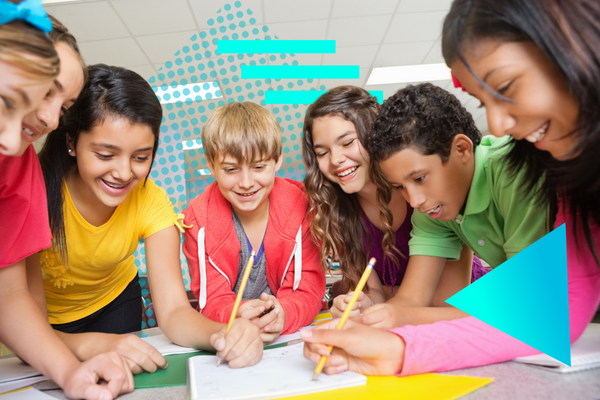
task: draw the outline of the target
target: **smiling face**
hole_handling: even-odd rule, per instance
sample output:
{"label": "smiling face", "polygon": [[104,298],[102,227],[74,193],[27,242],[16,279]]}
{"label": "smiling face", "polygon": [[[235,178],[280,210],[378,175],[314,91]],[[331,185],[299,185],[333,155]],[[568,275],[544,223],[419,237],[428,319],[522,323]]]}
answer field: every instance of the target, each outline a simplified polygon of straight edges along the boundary
{"label": "smiling face", "polygon": [[314,120],[312,129],[313,149],[317,157],[319,169],[324,176],[331,181],[338,184],[346,193],[359,193],[369,182],[369,157],[367,152],[360,143],[354,123],[336,115],[331,115],[318,118]]}
{"label": "smiling face", "polygon": [[59,119],[68,108],[74,103],[82,89],[84,77],[80,61],[77,54],[62,41],[54,45],[60,60],[60,72],[47,92],[45,97],[40,103],[34,112],[30,113],[24,118],[22,126],[24,136],[28,136],[33,141],[54,130],[58,127]]}
{"label": "smiling face", "polygon": [[447,221],[455,219],[465,204],[473,177],[474,166],[473,147],[472,143],[464,134],[459,134],[454,138],[450,155],[444,164],[439,154],[425,155],[413,147],[408,147],[394,153],[388,158],[380,163],[381,168],[392,188],[400,191],[407,202],[415,209],[422,213],[428,213],[431,218]]}
{"label": "smiling face", "polygon": [[28,135],[22,135],[21,126],[23,119],[27,114],[31,113],[44,97],[52,82],[31,85],[31,80],[22,76],[19,70],[4,62],[0,62],[0,154],[8,156],[19,156],[23,154],[33,139]]}
{"label": "smiling face", "polygon": [[516,140],[527,140],[533,143],[538,149],[550,152],[555,159],[566,159],[572,157],[569,153],[577,143],[573,136],[567,136],[577,127],[578,106],[565,78],[536,45],[530,42],[500,42],[487,40],[478,42],[464,53],[465,58],[475,73],[479,77],[492,89],[511,101],[496,98],[479,84],[463,63],[458,60],[452,64],[452,71],[467,91],[481,101],[486,108],[488,127],[491,133],[496,136],[512,135]]}
{"label": "smiling face", "polygon": [[212,175],[216,178],[219,189],[222,194],[231,204],[237,215],[250,215],[254,213],[262,211],[264,207],[268,207],[268,197],[273,187],[275,179],[275,173],[280,169],[282,162],[282,155],[276,160],[272,159],[255,161],[250,163],[246,162],[240,164],[235,158],[230,155],[221,156],[217,155],[214,164],[209,163],[208,165]]}
{"label": "smiling face", "polygon": [[110,208],[115,208],[123,202],[129,193],[141,180],[145,179],[151,168],[152,153],[154,145],[154,136],[150,127],[142,124],[132,124],[127,120],[109,118],[89,132],[81,132],[75,149],[73,143],[69,142],[70,155],[77,157],[77,164],[76,187],[79,195],[93,201],[97,201]]}

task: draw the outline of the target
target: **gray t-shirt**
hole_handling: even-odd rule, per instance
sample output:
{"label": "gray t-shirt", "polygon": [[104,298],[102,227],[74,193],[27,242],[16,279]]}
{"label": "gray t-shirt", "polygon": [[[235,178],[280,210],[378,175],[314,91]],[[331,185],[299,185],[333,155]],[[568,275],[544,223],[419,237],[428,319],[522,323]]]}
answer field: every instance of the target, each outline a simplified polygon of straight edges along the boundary
{"label": "gray t-shirt", "polygon": [[[266,273],[266,260],[264,250],[259,259],[254,262],[242,299],[244,301],[251,299],[259,299],[262,293],[266,293],[272,296],[272,292],[268,284]],[[247,237],[241,222],[232,209],[232,217],[237,236],[240,243],[240,247],[239,268],[233,293],[238,294],[244,272],[251,254],[251,249],[249,249]]]}

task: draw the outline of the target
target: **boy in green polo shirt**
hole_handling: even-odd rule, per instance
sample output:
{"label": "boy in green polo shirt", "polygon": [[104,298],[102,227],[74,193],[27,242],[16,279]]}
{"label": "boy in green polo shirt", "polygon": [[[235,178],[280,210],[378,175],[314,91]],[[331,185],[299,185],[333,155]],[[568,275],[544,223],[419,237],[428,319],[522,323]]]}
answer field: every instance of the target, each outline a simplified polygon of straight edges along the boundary
{"label": "boy in green polo shirt", "polygon": [[[415,210],[412,217],[412,238],[409,242],[410,256],[405,277],[397,293],[388,303],[395,306],[424,307],[429,305],[446,261],[459,259],[463,243],[494,268],[541,238],[549,231],[547,206],[535,203],[532,191],[524,190],[523,173],[511,170],[506,155],[512,146],[511,138],[481,137],[471,116],[454,96],[437,86],[428,83],[403,88],[384,102],[374,127],[368,148],[372,163],[378,163],[393,191],[400,190],[405,199]],[[400,308],[384,305],[366,310],[363,316],[363,323],[383,328],[401,325]],[[448,306],[448,310],[440,310],[429,321],[455,318],[465,315]],[[380,187],[379,191],[391,190]]]}

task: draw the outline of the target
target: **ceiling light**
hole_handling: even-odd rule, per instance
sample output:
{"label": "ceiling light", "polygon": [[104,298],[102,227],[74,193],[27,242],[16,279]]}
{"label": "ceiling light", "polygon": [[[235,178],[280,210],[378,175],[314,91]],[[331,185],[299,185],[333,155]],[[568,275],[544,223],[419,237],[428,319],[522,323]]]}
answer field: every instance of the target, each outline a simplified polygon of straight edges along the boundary
{"label": "ceiling light", "polygon": [[208,100],[222,98],[223,96],[217,81],[211,82],[200,82],[184,85],[169,86],[164,84],[159,88],[153,85],[153,89],[161,104],[174,103],[179,101],[184,102],[188,100],[199,102],[203,100]]}
{"label": "ceiling light", "polygon": [[436,64],[424,64],[403,66],[385,67],[373,68],[366,85],[377,85],[401,83],[420,82],[446,80],[451,79],[450,70],[443,62]]}

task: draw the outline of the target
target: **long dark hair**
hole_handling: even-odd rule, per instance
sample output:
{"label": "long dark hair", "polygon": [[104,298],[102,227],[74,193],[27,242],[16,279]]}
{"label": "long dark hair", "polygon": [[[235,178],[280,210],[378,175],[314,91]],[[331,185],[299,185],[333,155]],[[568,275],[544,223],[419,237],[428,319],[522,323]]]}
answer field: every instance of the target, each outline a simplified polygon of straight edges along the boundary
{"label": "long dark hair", "polygon": [[[524,168],[527,188],[532,189],[541,179],[544,183],[538,194],[539,199],[549,204],[552,219],[558,210],[558,195],[562,196],[564,210],[568,210],[573,224],[572,228],[576,238],[581,226],[588,246],[599,266],[598,245],[594,243],[591,232],[592,223],[600,227],[600,167],[598,159],[600,152],[600,65],[600,4],[597,0],[573,0],[566,3],[559,0],[455,0],[444,22],[442,42],[442,50],[447,65],[451,65],[458,59],[473,73],[463,54],[464,49],[478,41],[487,38],[508,42],[530,41],[535,44],[562,73],[578,103],[579,111],[577,129],[571,133],[578,142],[569,154],[575,157],[567,161],[558,161],[546,152],[540,151],[527,141],[514,141],[514,147],[508,155],[510,168],[514,171]],[[501,96],[484,85],[495,96]],[[481,84],[481,79],[473,74]]]}
{"label": "long dark hair", "polygon": [[54,237],[53,242],[56,251],[60,252],[63,262],[67,263],[67,247],[63,211],[64,194],[62,188],[66,174],[76,166],[76,158],[68,155],[67,136],[76,147],[80,135],[90,131],[108,119],[124,119],[133,124],[142,124],[150,127],[155,137],[152,158],[153,162],[158,146],[159,134],[162,117],[162,107],[150,86],[138,73],[119,67],[98,64],[89,67],[89,78],[77,100],[69,109],[62,118],[58,128],[49,134],[39,156],[47,191],[50,225]]}
{"label": "long dark hair", "polygon": [[[362,146],[367,150],[368,146],[367,141],[379,108],[378,100],[364,89],[353,86],[341,86],[324,93],[308,109],[304,123],[303,155],[307,168],[304,184],[309,197],[310,206],[309,215],[312,235],[320,245],[321,257],[323,263],[329,257],[338,258],[343,275],[341,291],[346,292],[355,288],[367,263],[367,254],[363,242],[368,230],[361,216],[361,207],[355,194],[347,194],[336,184],[323,175],[319,168],[316,154],[313,148],[313,126],[315,119],[332,115],[339,116],[355,125],[358,138]],[[392,228],[388,225],[384,239],[384,250],[389,257],[397,263],[393,250],[399,254],[394,245],[395,237]],[[387,216],[381,220],[387,225],[392,218],[388,207],[389,203],[379,204],[382,215]],[[370,180],[386,182],[380,170],[371,168]],[[388,231],[392,232],[391,238]]]}

